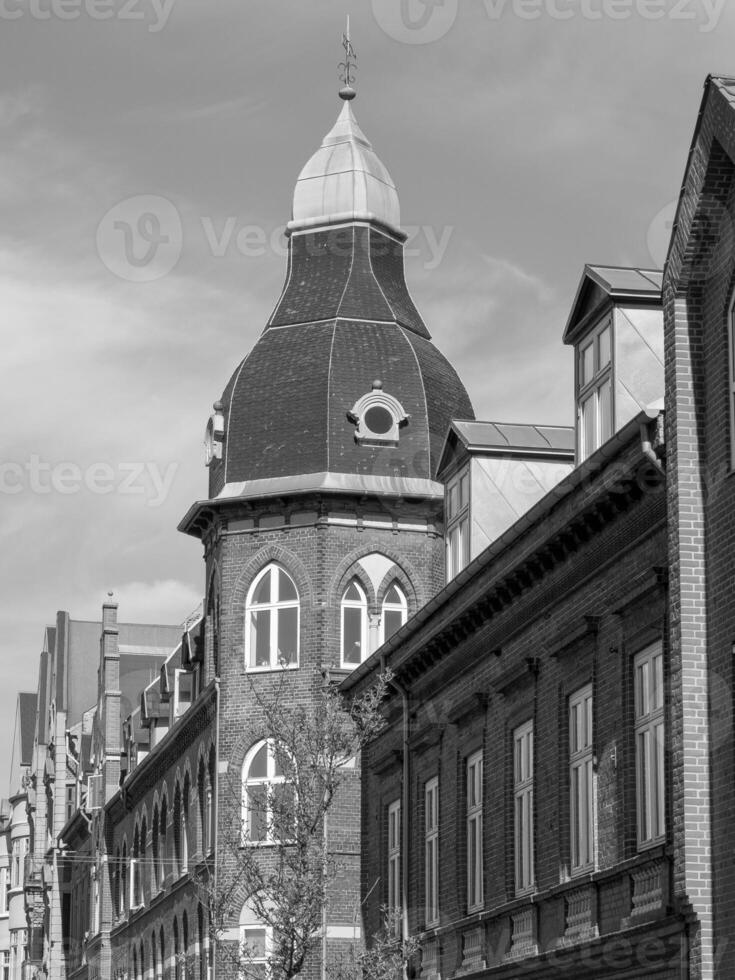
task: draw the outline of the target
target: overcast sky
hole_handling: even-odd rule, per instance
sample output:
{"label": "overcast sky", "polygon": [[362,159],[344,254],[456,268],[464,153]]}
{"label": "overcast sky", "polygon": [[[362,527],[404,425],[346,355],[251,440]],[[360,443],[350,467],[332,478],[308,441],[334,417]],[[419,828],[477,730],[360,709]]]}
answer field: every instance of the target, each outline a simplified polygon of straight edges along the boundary
{"label": "overcast sky", "polygon": [[8,745],[0,757],[0,786],[7,786],[16,690],[35,689],[43,629],[62,608],[76,618],[97,619],[105,592],[115,592],[122,620],[179,622],[195,607],[204,584],[200,544],[175,531],[189,504],[207,494],[201,442],[209,411],[237,363],[254,344],[278,296],[285,267],[280,229],[289,218],[294,179],[336,118],[340,37],[347,12],[359,61],[357,119],[399,187],[403,226],[414,231],[407,268],[409,285],[436,343],[464,377],[478,416],[496,421],[572,423],[572,360],[561,334],[584,262],[660,266],[665,255],[668,217],[680,185],[706,74],[735,72],[733,9],[720,0],[225,0],[0,0],[0,328],[2,335],[0,510],[2,569],[0,716]]}

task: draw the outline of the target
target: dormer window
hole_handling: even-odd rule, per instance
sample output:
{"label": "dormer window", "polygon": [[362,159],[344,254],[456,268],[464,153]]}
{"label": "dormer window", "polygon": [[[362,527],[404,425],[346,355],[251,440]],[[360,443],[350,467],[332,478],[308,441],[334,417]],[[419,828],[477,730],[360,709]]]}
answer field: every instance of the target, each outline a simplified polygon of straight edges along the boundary
{"label": "dormer window", "polygon": [[374,380],[371,392],[361,397],[346,416],[356,426],[355,439],[359,444],[381,446],[396,446],[399,440],[399,429],[408,423],[409,417],[398,400],[384,391],[382,381]]}
{"label": "dormer window", "polygon": [[578,348],[577,373],[578,436],[580,461],[587,458],[612,436],[613,426],[612,379],[612,333],[611,318],[607,317],[601,324],[581,341]]}
{"label": "dormer window", "polygon": [[221,401],[216,401],[213,406],[214,411],[208,421],[205,433],[204,445],[205,451],[205,465],[210,466],[214,459],[222,459],[225,426],[224,421],[223,406]]}
{"label": "dormer window", "polygon": [[445,548],[446,581],[448,582],[458,574],[470,561],[470,513],[469,471],[466,467],[447,483],[445,493],[445,513],[446,525]]}

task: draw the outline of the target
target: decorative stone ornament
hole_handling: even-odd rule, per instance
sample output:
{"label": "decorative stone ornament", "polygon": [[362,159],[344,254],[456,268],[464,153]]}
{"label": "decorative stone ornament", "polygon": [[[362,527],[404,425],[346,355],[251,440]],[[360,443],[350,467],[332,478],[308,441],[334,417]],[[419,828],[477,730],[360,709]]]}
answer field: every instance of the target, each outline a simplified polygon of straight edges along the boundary
{"label": "decorative stone ornament", "polygon": [[355,440],[359,445],[395,446],[399,442],[399,428],[407,424],[410,418],[396,398],[383,391],[382,381],[374,380],[371,392],[361,397],[347,414],[347,419],[356,426]]}
{"label": "decorative stone ornament", "polygon": [[224,439],[225,428],[222,402],[218,400],[213,405],[214,411],[208,421],[205,433],[204,445],[205,451],[205,465],[209,467],[214,459],[221,459]]}

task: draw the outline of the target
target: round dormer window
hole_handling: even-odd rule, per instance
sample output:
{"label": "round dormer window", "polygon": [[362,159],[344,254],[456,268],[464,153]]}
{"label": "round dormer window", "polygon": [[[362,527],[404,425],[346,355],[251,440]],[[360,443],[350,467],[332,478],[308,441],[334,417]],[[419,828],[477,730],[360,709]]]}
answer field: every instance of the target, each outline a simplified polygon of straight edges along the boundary
{"label": "round dormer window", "polygon": [[356,426],[355,439],[359,444],[370,445],[398,445],[399,429],[408,423],[409,417],[398,400],[385,392],[381,380],[373,381],[372,391],[360,398],[348,414],[348,419]]}

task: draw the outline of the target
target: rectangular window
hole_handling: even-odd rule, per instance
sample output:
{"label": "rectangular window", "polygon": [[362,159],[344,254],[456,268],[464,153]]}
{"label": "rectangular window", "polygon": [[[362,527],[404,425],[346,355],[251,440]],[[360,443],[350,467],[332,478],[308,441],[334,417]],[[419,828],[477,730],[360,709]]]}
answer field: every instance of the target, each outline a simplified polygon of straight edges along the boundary
{"label": "rectangular window", "polygon": [[439,791],[438,780],[436,776],[425,784],[425,918],[427,927],[435,926],[439,923],[438,889],[439,853],[438,822],[439,816],[438,795]]}
{"label": "rectangular window", "polygon": [[645,847],[658,842],[665,837],[665,771],[663,657],[662,646],[660,641],[642,651],[635,657],[634,670],[635,726],[638,846]]}
{"label": "rectangular window", "polygon": [[389,928],[392,934],[396,936],[400,934],[402,909],[401,866],[401,806],[400,801],[394,801],[388,808],[388,910]]}
{"label": "rectangular window", "polygon": [[186,712],[194,700],[194,674],[188,671],[177,669],[175,673],[174,717],[178,718]]}
{"label": "rectangular window", "polygon": [[67,823],[72,818],[76,810],[76,783],[66,785],[66,798],[65,802],[66,818]]}
{"label": "rectangular window", "polygon": [[445,547],[446,553],[446,580],[450,580],[470,562],[470,540],[469,505],[470,501],[469,482],[469,473],[466,469],[447,484],[445,495],[446,513],[445,517],[446,529]]}
{"label": "rectangular window", "polygon": [[529,721],[515,730],[513,736],[514,815],[515,893],[526,893],[534,888],[534,834],[533,811],[533,774],[534,766],[533,743],[533,722]]}
{"label": "rectangular window", "polygon": [[8,883],[8,869],[3,867],[0,871],[0,915],[5,915],[8,911],[7,899]]}
{"label": "rectangular window", "polygon": [[2,954],[2,980],[10,980],[10,950],[5,950]]}
{"label": "rectangular window", "polygon": [[571,852],[571,874],[576,874],[593,869],[595,862],[594,776],[593,767],[593,705],[591,684],[572,694],[569,703],[570,810]]}
{"label": "rectangular window", "polygon": [[577,397],[578,405],[578,445],[580,461],[588,457],[613,435],[612,350],[612,333],[611,320],[609,316],[579,348],[578,359]]}
{"label": "rectangular window", "polygon": [[469,756],[466,767],[467,781],[467,812],[466,823],[467,845],[467,899],[468,913],[482,908],[483,904],[483,767],[482,751]]}

